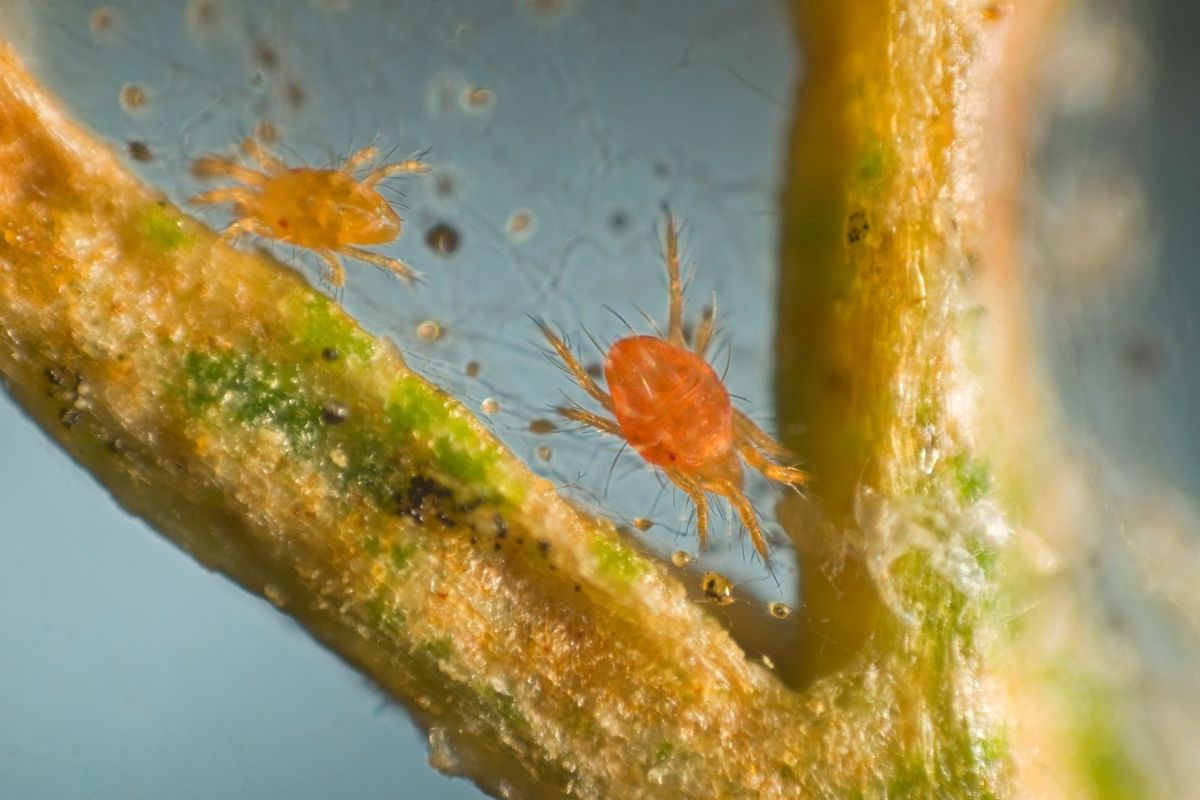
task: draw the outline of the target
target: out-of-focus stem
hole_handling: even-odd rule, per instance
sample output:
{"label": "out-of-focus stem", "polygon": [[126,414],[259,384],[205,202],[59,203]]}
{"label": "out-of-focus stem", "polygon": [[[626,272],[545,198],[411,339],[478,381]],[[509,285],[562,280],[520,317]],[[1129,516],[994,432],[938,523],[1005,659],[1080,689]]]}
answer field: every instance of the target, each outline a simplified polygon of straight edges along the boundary
{"label": "out-of-focus stem", "polygon": [[[1043,53],[1060,6],[1056,0],[1028,0],[1006,3],[874,0],[852,3],[797,0],[793,5],[806,56],[806,78],[793,131],[785,195],[778,345],[777,402],[782,423],[801,430],[792,443],[813,472],[813,501],[789,504],[790,531],[806,558],[802,585],[808,629],[795,680],[802,685],[868,661],[895,665],[907,678],[898,692],[912,728],[939,731],[933,759],[925,746],[899,747],[923,784],[941,769],[963,769],[967,751],[1009,750],[1018,762],[1018,795],[1144,797],[1145,787],[1114,735],[1115,725],[1089,706],[1105,693],[1104,680],[1080,671],[1073,680],[1091,686],[1089,700],[1046,701],[1069,694],[1047,674],[1067,671],[1063,650],[1036,636],[1004,638],[1005,609],[1046,604],[1083,629],[1089,625],[1073,599],[1034,580],[1028,539],[1012,532],[1028,521],[1046,522],[1039,506],[1052,496],[1056,476],[1069,469],[1048,422],[1037,355],[1029,345],[1018,251],[1029,116],[1038,110],[1037,55]],[[978,725],[991,712],[1009,719]]]}
{"label": "out-of-focus stem", "polygon": [[994,419],[980,390],[991,374],[987,358],[1005,349],[1016,328],[993,325],[991,302],[1007,315],[1013,293],[990,297],[983,289],[988,270],[1010,266],[998,249],[1012,241],[1010,187],[1025,105],[1008,97],[1012,85],[1027,86],[1025,53],[1038,51],[1036,32],[1051,19],[1053,0],[1006,4],[874,1],[849,5],[815,1],[794,3],[808,68],[792,139],[787,189],[779,314],[777,396],[781,417],[801,430],[794,444],[810,463],[825,525],[797,530],[798,545],[810,552],[803,588],[812,623],[802,678],[823,674],[849,660],[897,609],[885,610],[880,587],[891,588],[877,543],[866,543],[877,560],[850,559],[834,574],[821,550],[842,540],[845,530],[871,536],[868,505],[937,494],[962,512],[986,490],[992,469],[985,430]]}

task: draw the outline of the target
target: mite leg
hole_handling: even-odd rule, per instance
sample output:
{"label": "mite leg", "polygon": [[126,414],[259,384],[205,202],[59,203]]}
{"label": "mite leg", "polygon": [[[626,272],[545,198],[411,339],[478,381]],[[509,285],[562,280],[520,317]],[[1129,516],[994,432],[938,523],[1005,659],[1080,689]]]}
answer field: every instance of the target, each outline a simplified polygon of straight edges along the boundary
{"label": "mite leg", "polygon": [[395,174],[406,173],[423,173],[429,171],[429,167],[421,161],[414,159],[410,159],[381,166],[368,175],[363,181],[366,186],[371,187],[388,177]]}
{"label": "mite leg", "polygon": [[555,410],[563,416],[608,434],[621,436],[620,429],[616,422],[580,408],[572,407],[560,407]]}
{"label": "mite leg", "polygon": [[339,170],[345,173],[352,173],[364,164],[373,159],[378,155],[378,149],[372,146],[368,146],[361,149],[349,157]]}
{"label": "mite leg", "polygon": [[422,282],[425,278],[422,274],[415,271],[400,259],[393,258],[355,247],[345,247],[342,252],[376,266],[393,272],[409,284]]}
{"label": "mite leg", "polygon": [[708,500],[703,487],[698,483],[677,470],[666,470],[667,477],[689,496],[695,506],[697,514],[697,534],[701,552],[707,548],[709,514]]}
{"label": "mite leg", "polygon": [[313,251],[323,260],[326,266],[326,277],[329,282],[335,289],[343,286],[345,281],[345,270],[343,265],[334,252],[326,249],[322,249]]}
{"label": "mite leg", "polygon": [[733,409],[735,438],[739,444],[751,445],[758,450],[764,452],[770,458],[782,461],[790,461],[795,459],[794,455],[742,412]]}
{"label": "mite leg", "polygon": [[242,150],[253,159],[269,174],[278,174],[288,170],[285,164],[269,152],[254,138],[248,137],[242,142]]}
{"label": "mite leg", "polygon": [[724,482],[718,487],[709,487],[728,499],[743,525],[749,533],[756,550],[766,563],[769,559],[769,548],[762,531],[761,525],[749,501],[741,490],[729,483]]}
{"label": "mite leg", "polygon": [[201,193],[189,198],[187,202],[192,205],[213,205],[226,202],[234,202],[244,206],[250,204],[253,198],[253,193],[246,189],[239,187],[225,187]]}
{"label": "mite leg", "polygon": [[664,259],[667,267],[669,286],[668,330],[667,340],[672,344],[681,347],[685,346],[682,330],[682,320],[683,302],[678,253],[678,234],[673,216],[667,212],[666,223]]}
{"label": "mite leg", "polygon": [[807,481],[807,473],[797,468],[775,464],[770,461],[757,449],[753,445],[739,442],[735,445],[739,454],[750,467],[758,471],[772,481],[792,486],[804,485]]}
{"label": "mite leg", "polygon": [[261,173],[243,166],[239,164],[229,157],[217,155],[208,155],[197,159],[192,163],[191,172],[196,177],[204,179],[227,177],[251,186],[262,186],[267,180],[267,176]]}
{"label": "mite leg", "polygon": [[714,292],[711,304],[705,310],[695,333],[692,348],[695,353],[703,359],[706,354],[716,327],[717,309],[717,298]]}
{"label": "mite leg", "polygon": [[535,320],[544,335],[581,388],[600,403],[606,410],[613,411],[613,402],[610,396],[602,390],[592,377],[588,374],[562,339],[555,334],[542,322]]}
{"label": "mite leg", "polygon": [[220,234],[219,240],[232,247],[236,239],[244,233],[248,232],[257,234],[266,238],[272,238],[269,232],[258,222],[250,217],[243,217],[236,220],[231,224]]}

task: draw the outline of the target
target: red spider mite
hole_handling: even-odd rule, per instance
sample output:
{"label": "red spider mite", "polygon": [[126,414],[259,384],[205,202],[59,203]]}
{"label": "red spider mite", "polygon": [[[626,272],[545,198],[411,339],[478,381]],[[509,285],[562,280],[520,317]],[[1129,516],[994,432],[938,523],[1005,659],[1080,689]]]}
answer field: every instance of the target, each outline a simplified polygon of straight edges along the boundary
{"label": "red spider mite", "polygon": [[576,406],[558,409],[563,416],[626,440],[645,460],[661,471],[693,501],[697,514],[697,532],[701,549],[706,546],[709,520],[707,494],[719,495],[731,504],[765,562],[770,552],[757,516],[743,490],[743,464],[773,481],[791,486],[803,485],[807,474],[793,466],[794,456],[734,406],[721,379],[705,359],[716,324],[715,304],[704,313],[689,343],[683,332],[683,296],[678,257],[678,235],[673,217],[667,214],[664,258],[669,280],[668,328],[666,337],[637,335],[620,339],[608,349],[603,369],[608,393],[588,374],[563,340],[540,322],[541,330],[579,386],[614,416],[615,421]]}
{"label": "red spider mite", "polygon": [[387,244],[401,236],[402,220],[375,187],[392,174],[427,172],[428,167],[416,159],[380,165],[364,178],[356,178],[353,172],[378,155],[377,149],[369,146],[352,155],[338,170],[287,166],[251,137],[243,141],[241,149],[261,167],[261,171],[251,169],[224,155],[206,155],[193,162],[192,173],[201,178],[230,178],[239,185],[215,189],[189,198],[193,205],[207,205],[232,202],[237,217],[221,236],[227,241],[245,232],[310,249],[325,261],[329,283],[340,288],[345,282],[345,271],[337,255],[349,256],[391,271],[410,283],[421,277],[402,261],[363,249],[357,245]]}

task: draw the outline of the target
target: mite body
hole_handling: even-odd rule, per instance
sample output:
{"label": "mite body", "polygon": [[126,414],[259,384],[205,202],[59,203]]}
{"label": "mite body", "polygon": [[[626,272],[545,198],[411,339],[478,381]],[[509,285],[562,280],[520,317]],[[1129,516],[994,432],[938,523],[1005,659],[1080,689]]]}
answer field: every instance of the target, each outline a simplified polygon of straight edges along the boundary
{"label": "mite body", "polygon": [[728,393],[717,374],[705,360],[695,353],[653,336],[633,336],[616,341],[607,354],[604,366],[605,381],[613,402],[612,410],[622,436],[647,462],[664,469],[678,469],[712,478],[727,477],[740,481],[740,465],[734,448],[733,409]]}
{"label": "mite body", "polygon": [[325,262],[327,281],[336,288],[344,285],[345,273],[339,255],[352,257],[391,271],[409,283],[420,278],[404,261],[362,249],[363,245],[387,244],[401,236],[403,223],[386,198],[375,187],[390,175],[427,172],[427,166],[415,159],[381,165],[361,179],[353,173],[379,154],[373,146],[356,152],[339,170],[288,166],[267,151],[253,138],[244,140],[242,148],[261,168],[261,172],[242,165],[228,156],[210,155],[199,158],[193,164],[192,173],[201,178],[229,178],[238,185],[214,189],[189,199],[196,206],[232,202],[237,217],[222,235],[228,239],[247,232],[312,250]]}
{"label": "mite body", "polygon": [[577,383],[613,416],[613,420],[576,406],[559,409],[564,416],[626,440],[643,459],[660,470],[694,502],[697,513],[697,533],[702,548],[706,546],[709,520],[707,495],[713,494],[728,500],[749,533],[757,551],[765,561],[770,555],[760,522],[743,489],[743,464],[760,472],[770,480],[795,487],[805,482],[805,473],[791,465],[794,457],[733,404],[720,378],[705,359],[715,327],[715,304],[701,319],[689,343],[683,332],[683,300],[678,258],[678,239],[674,221],[668,214],[665,249],[669,286],[668,330],[665,337],[636,335],[617,340],[606,353],[604,372],[607,392],[589,375],[560,337],[542,325],[543,333]]}

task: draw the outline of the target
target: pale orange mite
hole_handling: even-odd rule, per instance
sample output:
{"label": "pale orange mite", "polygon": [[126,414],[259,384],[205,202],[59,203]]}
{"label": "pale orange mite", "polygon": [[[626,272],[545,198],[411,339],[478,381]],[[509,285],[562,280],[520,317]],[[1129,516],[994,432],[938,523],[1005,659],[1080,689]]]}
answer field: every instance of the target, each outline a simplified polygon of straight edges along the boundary
{"label": "pale orange mite", "polygon": [[794,456],[733,405],[721,379],[705,359],[716,325],[715,304],[705,312],[688,343],[683,331],[683,298],[678,257],[678,237],[673,217],[667,215],[665,258],[669,282],[668,329],[665,337],[637,335],[620,339],[609,348],[603,368],[608,393],[585,370],[561,337],[542,325],[544,334],[580,387],[612,414],[615,421],[576,406],[559,409],[563,416],[626,440],[648,463],[659,469],[694,502],[697,514],[697,532],[702,550],[706,546],[709,521],[707,499],[709,493],[728,499],[764,561],[770,556],[760,522],[743,489],[743,463],[773,481],[795,487],[806,482],[805,473],[791,465]]}
{"label": "pale orange mite", "polygon": [[201,178],[228,178],[240,185],[218,188],[189,198],[193,205],[210,205],[228,202],[234,205],[236,218],[221,236],[228,240],[246,232],[313,250],[327,266],[326,278],[333,287],[342,287],[346,277],[339,255],[352,257],[391,271],[409,283],[421,277],[401,260],[362,249],[360,245],[379,245],[395,241],[402,232],[402,220],[376,187],[383,179],[396,174],[425,172],[429,168],[418,160],[394,162],[377,167],[360,180],[353,173],[378,155],[377,149],[369,146],[352,155],[338,170],[287,166],[250,137],[243,142],[241,149],[261,167],[261,171],[249,168],[224,155],[206,155],[193,162],[192,173]]}

